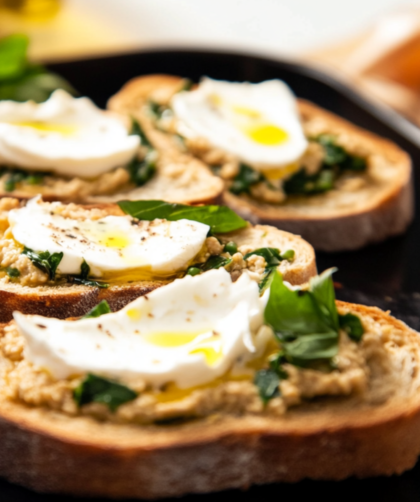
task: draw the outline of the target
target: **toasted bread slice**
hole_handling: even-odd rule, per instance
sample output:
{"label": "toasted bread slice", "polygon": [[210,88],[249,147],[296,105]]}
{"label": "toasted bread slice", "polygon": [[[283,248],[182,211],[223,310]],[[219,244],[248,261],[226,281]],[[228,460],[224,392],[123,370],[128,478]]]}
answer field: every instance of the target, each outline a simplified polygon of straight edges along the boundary
{"label": "toasted bread slice", "polygon": [[354,190],[351,186],[339,188],[317,195],[288,197],[282,205],[263,204],[245,195],[237,196],[227,191],[224,194],[226,204],[253,223],[261,223],[270,224],[298,234],[308,240],[316,249],[329,252],[358,249],[368,244],[381,241],[389,237],[403,233],[413,219],[414,211],[414,195],[411,180],[411,162],[409,156],[396,145],[356,126],[308,102],[300,101],[299,108],[304,122],[318,128],[316,121],[320,123],[317,133],[324,132],[340,135],[346,135],[365,149],[372,152],[375,157],[375,166],[369,166],[367,173],[357,176],[364,181],[364,185]]}
{"label": "toasted bread slice", "polygon": [[[368,167],[365,173],[352,173],[338,181],[334,189],[314,195],[288,196],[282,203],[264,203],[247,194],[235,195],[225,189],[224,200],[226,204],[253,223],[269,224],[297,234],[308,240],[316,249],[327,251],[339,251],[356,249],[404,232],[413,218],[413,188],[411,184],[411,162],[409,156],[396,145],[354,125],[306,101],[297,100],[306,136],[313,137],[323,133],[338,136],[342,145],[349,145],[351,150],[368,155]],[[138,116],[140,108],[147,99],[160,100],[180,86],[182,78],[166,75],[150,75],[133,79],[111,98],[108,105],[111,110]]]}
{"label": "toasted bread slice", "polygon": [[[17,310],[26,314],[36,314],[63,319],[69,317],[82,316],[102,300],[106,299],[114,312],[137,298],[169,282],[160,280],[137,281],[124,284],[111,285],[106,289],[69,283],[64,283],[40,285],[22,285],[4,277],[0,282],[0,322],[7,322],[11,320],[13,311]],[[253,249],[261,247],[275,247],[283,251],[291,248],[296,252],[293,261],[283,260],[278,268],[283,275],[284,279],[295,285],[306,283],[316,272],[315,254],[312,246],[299,237],[272,227],[258,225],[219,236],[225,242],[233,240],[240,246],[248,246]],[[101,209],[106,214],[124,214],[120,208],[114,204],[93,204],[82,206],[73,206],[91,210]]]}
{"label": "toasted bread slice", "polygon": [[[420,375],[418,368],[420,361],[419,335],[404,324],[377,308],[337,302],[340,313],[350,312],[359,315],[363,323],[371,326],[367,343],[371,348],[367,359],[369,382],[366,394],[342,397],[319,398],[315,401],[307,401],[287,411],[285,415],[273,417],[265,413],[241,416],[222,414],[188,422],[146,426],[103,422],[84,416],[73,416],[36,406],[30,407],[2,396],[0,404],[0,436],[3,440],[0,452],[0,475],[11,481],[39,491],[89,496],[156,498],[178,496],[188,493],[204,493],[231,488],[245,488],[252,484],[280,482],[294,482],[307,478],[322,480],[338,480],[353,476],[361,478],[372,476],[398,474],[414,465],[420,452]],[[381,350],[385,353],[384,360],[380,355]],[[375,349],[379,343],[382,350]]]}
{"label": "toasted bread slice", "polygon": [[[165,134],[152,128],[143,119],[139,121],[146,134],[148,139],[158,154],[156,165],[156,172],[153,177],[142,186],[136,187],[130,181],[128,171],[123,167],[119,167],[94,179],[68,178],[47,174],[41,184],[32,184],[18,181],[14,190],[7,192],[5,182],[8,174],[0,174],[0,197],[11,196],[24,200],[29,199],[38,194],[42,194],[44,201],[55,201],[85,203],[90,202],[116,202],[123,199],[128,200],[165,200],[169,202],[191,204],[203,204],[222,201],[223,181],[211,173],[204,164],[188,154],[180,155],[172,142],[168,141]],[[130,115],[124,104],[114,100],[115,104],[114,108],[120,112]]]}

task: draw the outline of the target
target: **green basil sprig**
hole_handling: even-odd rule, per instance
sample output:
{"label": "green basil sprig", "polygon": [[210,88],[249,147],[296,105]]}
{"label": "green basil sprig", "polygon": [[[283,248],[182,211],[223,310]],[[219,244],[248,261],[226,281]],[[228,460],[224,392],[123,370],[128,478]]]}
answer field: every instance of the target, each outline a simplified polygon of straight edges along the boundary
{"label": "green basil sprig", "polygon": [[264,404],[267,404],[269,400],[275,397],[280,396],[279,384],[281,379],[278,374],[274,371],[270,369],[263,369],[256,372],[254,379],[254,383],[258,389],[260,397]]}
{"label": "green basil sprig", "polygon": [[84,319],[91,318],[96,318],[106,314],[111,313],[111,309],[107,301],[106,300],[102,300],[101,302],[94,307],[80,319]]}
{"label": "green basil sprig", "polygon": [[121,201],[117,203],[123,211],[137,219],[151,221],[155,219],[165,219],[171,221],[177,221],[182,219],[186,219],[200,222],[209,225],[212,233],[224,233],[229,232],[243,228],[247,226],[247,222],[240,217],[228,207],[212,205],[204,206],[191,206],[155,200],[149,201]]}
{"label": "green basil sprig", "polygon": [[38,253],[24,246],[23,254],[29,257],[29,258],[35,266],[44,272],[48,274],[50,280],[54,280],[56,275],[57,268],[63,257],[63,252],[51,254],[49,251],[41,252]]}
{"label": "green basil sprig", "polygon": [[102,403],[108,406],[108,407],[114,413],[118,407],[127,402],[134,400],[138,394],[130,388],[113,381],[89,373],[82,383],[74,390],[73,395],[75,401],[80,406],[94,402]]}
{"label": "green basil sprig", "polygon": [[131,182],[138,186],[142,186],[152,178],[156,172],[157,153],[138,122],[134,119],[132,119],[132,129],[131,134],[140,136],[140,144],[148,150],[143,160],[138,160],[136,156],[127,166],[128,173],[129,173]]}
{"label": "green basil sprig", "polygon": [[21,34],[14,34],[0,39],[0,100],[9,99],[9,100],[22,101],[33,100],[37,102],[45,101],[55,89],[63,89],[72,94],[76,93],[69,83],[61,77],[45,69],[42,65],[29,63],[27,57],[27,53],[29,42],[28,36]]}
{"label": "green basil sprig", "polygon": [[286,260],[291,260],[294,258],[295,254],[294,250],[290,249],[280,253],[280,250],[276,248],[265,247],[247,253],[244,257],[245,260],[254,255],[262,256],[266,262],[266,266],[263,277],[259,284],[260,293],[264,291],[270,286],[274,272],[281,261]]}
{"label": "green basil sprig", "polygon": [[249,166],[245,164],[241,163],[239,167],[239,172],[233,179],[232,185],[230,186],[229,191],[237,195],[243,193],[249,193],[251,186],[258,183],[266,180],[262,173],[255,170]]}
{"label": "green basil sprig", "polygon": [[348,313],[343,315],[339,315],[340,328],[346,331],[346,332],[351,339],[355,341],[360,341],[364,332],[364,329],[359,317],[350,313]]}
{"label": "green basil sprig", "polygon": [[338,352],[339,328],[339,320],[335,302],[335,294],[331,276],[335,269],[331,269],[318,276],[311,279],[309,290],[292,291],[284,284],[280,274],[274,274],[270,289],[270,296],[264,314],[266,323],[272,327],[281,345],[285,359],[292,364],[305,367],[315,362],[330,362]]}
{"label": "green basil sprig", "polygon": [[79,276],[72,276],[71,280],[74,282],[88,286],[97,287],[105,289],[109,287],[109,284],[93,280],[88,279],[88,277],[90,273],[90,267],[84,259],[81,265],[81,272]]}
{"label": "green basil sprig", "polygon": [[352,171],[361,172],[366,170],[367,164],[365,159],[361,157],[349,154],[344,148],[337,144],[334,136],[323,134],[313,140],[317,142],[324,148],[324,158],[321,168],[318,172],[311,175],[306,173],[304,167],[285,181],[283,186],[284,190],[287,194],[312,194],[321,193],[332,189],[337,178],[345,171]]}

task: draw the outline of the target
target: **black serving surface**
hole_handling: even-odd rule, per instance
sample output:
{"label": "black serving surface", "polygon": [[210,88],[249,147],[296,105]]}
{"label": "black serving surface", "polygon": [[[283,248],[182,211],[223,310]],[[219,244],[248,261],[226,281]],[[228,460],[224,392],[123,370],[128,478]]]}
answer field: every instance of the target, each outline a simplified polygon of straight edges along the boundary
{"label": "black serving surface", "polygon": [[[203,75],[219,79],[256,82],[274,78],[284,79],[299,97],[307,99],[361,126],[393,141],[409,153],[413,161],[416,196],[416,219],[405,235],[353,252],[331,254],[319,253],[317,257],[319,271],[332,266],[338,266],[339,270],[335,276],[337,283],[337,297],[344,300],[378,306],[391,311],[413,328],[420,330],[420,208],[418,199],[420,191],[420,130],[394,112],[379,108],[363,98],[344,84],[314,69],[290,62],[266,59],[254,56],[211,51],[159,50],[48,65],[49,67],[69,80],[81,94],[91,97],[99,106],[105,106],[107,99],[121,88],[124,83],[138,75],[156,73],[166,73],[184,76],[196,81]],[[322,482],[304,481],[293,485],[279,484],[260,487],[253,487],[246,491],[233,490],[221,493],[186,497],[186,501],[212,501],[222,496],[244,502],[262,500],[301,500],[311,498],[326,502],[380,499],[384,502],[392,501],[407,502],[420,500],[420,461],[414,469],[399,476],[361,480],[352,479],[339,482]],[[70,497],[36,494],[0,479],[0,502],[69,502],[76,499]]]}

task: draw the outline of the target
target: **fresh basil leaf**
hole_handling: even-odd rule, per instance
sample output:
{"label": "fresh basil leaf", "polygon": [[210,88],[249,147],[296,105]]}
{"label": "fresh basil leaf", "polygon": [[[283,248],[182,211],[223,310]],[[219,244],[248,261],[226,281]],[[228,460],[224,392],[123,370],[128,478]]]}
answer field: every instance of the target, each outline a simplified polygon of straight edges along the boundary
{"label": "fresh basil leaf", "polygon": [[107,301],[106,300],[102,300],[99,304],[94,307],[86,314],[80,319],[95,318],[96,318],[106,314],[111,313],[111,310],[109,305]]}
{"label": "fresh basil leaf", "polygon": [[286,194],[290,195],[297,194],[295,195],[303,194],[308,195],[325,192],[333,188],[336,175],[332,169],[321,169],[319,172],[312,175],[307,174],[305,169],[303,168],[296,173],[284,181],[283,188]]}
{"label": "fresh basil leaf", "polygon": [[338,316],[335,301],[335,292],[332,278],[332,274],[336,272],[338,268],[331,268],[326,270],[321,274],[310,279],[310,289],[318,304],[322,313],[326,324],[330,325],[331,329],[337,331],[339,327]]}
{"label": "fresh basil leaf", "polygon": [[22,78],[14,84],[13,90],[13,94],[7,98],[22,102],[30,100],[36,101],[38,103],[46,101],[55,90],[62,89],[73,95],[77,94],[74,88],[63,78],[55,74],[47,72],[44,68],[35,70],[33,71],[28,68]]}
{"label": "fresh basil leaf", "polygon": [[143,160],[139,160],[135,158],[128,164],[127,169],[129,173],[131,181],[137,186],[142,186],[148,182],[155,175],[156,171],[156,154],[155,150],[150,150]]}
{"label": "fresh basil leaf", "polygon": [[359,317],[350,313],[348,313],[343,315],[339,315],[339,320],[340,328],[344,330],[351,339],[355,341],[360,341],[364,333],[364,329],[361,321]]}
{"label": "fresh basil leaf", "polygon": [[276,270],[275,266],[271,268],[266,268],[266,269],[260,282],[259,283],[259,291],[261,295],[266,289],[270,287],[276,271]]}
{"label": "fresh basil leaf", "polygon": [[132,135],[136,135],[140,137],[140,141],[142,146],[153,149],[154,148],[153,146],[147,137],[139,123],[136,119],[132,118],[132,128],[131,133]]}
{"label": "fresh basil leaf", "polygon": [[197,221],[209,225],[213,233],[224,233],[233,231],[247,226],[247,222],[240,217],[228,207],[211,205],[207,206],[190,206],[155,200],[150,201],[121,201],[117,203],[123,211],[137,219],[151,221],[155,219],[165,219],[171,221],[175,221],[183,219]]}
{"label": "fresh basil leaf", "polygon": [[19,76],[24,72],[26,64],[26,56],[29,40],[26,35],[19,34],[15,34],[6,37],[0,40],[0,80],[15,78]]}
{"label": "fresh basil leaf", "polygon": [[332,166],[340,164],[346,161],[348,155],[344,148],[336,144],[334,136],[324,134],[317,137],[316,141],[323,146],[325,155],[323,163],[329,166]]}
{"label": "fresh basil leaf", "polygon": [[94,402],[102,403],[108,406],[108,407],[114,413],[118,407],[127,402],[134,400],[138,394],[130,388],[113,381],[92,374],[88,374],[84,381],[74,390],[73,395],[75,401],[80,406]]}
{"label": "fresh basil leaf", "polygon": [[334,331],[324,333],[315,333],[298,336],[295,340],[282,342],[282,347],[288,361],[292,364],[299,366],[306,366],[309,362],[325,359],[330,359],[337,355],[338,351],[338,333]]}
{"label": "fresh basil leaf", "polygon": [[93,280],[85,279],[76,276],[71,278],[71,282],[75,282],[75,283],[87,286],[96,287],[104,289],[107,289],[109,286],[109,284]]}
{"label": "fresh basil leaf", "polygon": [[213,269],[217,269],[226,266],[232,262],[232,258],[224,258],[220,256],[211,256],[207,261],[199,266],[199,268],[203,271],[207,271]]}
{"label": "fresh basil leaf", "polygon": [[24,35],[13,35],[0,40],[0,100],[8,99],[21,102],[31,100],[38,102],[45,101],[55,89],[63,89],[71,94],[75,94],[75,91],[69,83],[61,77],[46,70],[42,65],[29,63],[27,57],[28,38]]}
{"label": "fresh basil leaf", "polygon": [[56,275],[57,268],[63,257],[63,252],[50,254],[51,253],[47,251],[38,253],[26,247],[24,247],[22,254],[28,256],[35,266],[44,272],[48,274],[50,280],[54,280]]}
{"label": "fresh basil leaf", "polygon": [[269,362],[270,369],[275,372],[282,379],[286,379],[289,377],[288,376],[287,372],[283,369],[282,364],[286,362],[285,354],[283,350],[270,357]]}
{"label": "fresh basil leaf", "polygon": [[108,288],[109,284],[89,279],[88,278],[90,271],[90,267],[84,259],[81,265],[81,271],[80,276],[74,276],[71,278],[72,282],[76,282],[76,283],[88,286],[94,287],[98,287],[104,289]]}
{"label": "fresh basil leaf", "polygon": [[309,290],[290,290],[283,282],[281,275],[276,272],[273,277],[270,289],[270,296],[264,314],[266,323],[272,327],[282,347],[286,360],[294,365],[304,366],[317,361],[330,360],[338,353],[338,318],[331,275],[335,271],[331,269],[311,281]]}
{"label": "fresh basil leaf", "polygon": [[337,144],[334,136],[323,134],[313,139],[323,147],[325,155],[321,169],[316,173],[311,175],[306,173],[306,170],[303,168],[286,180],[283,185],[285,193],[290,195],[295,194],[304,194],[308,195],[325,192],[332,189],[337,178],[345,171],[364,171],[367,166],[366,160],[360,157],[349,154],[344,148]]}
{"label": "fresh basil leaf", "polygon": [[9,278],[15,278],[19,277],[21,273],[20,272],[17,268],[11,267],[7,267],[6,270],[6,272]]}
{"label": "fresh basil leaf", "polygon": [[295,291],[290,290],[284,283],[280,274],[276,273],[273,278],[270,290],[270,296],[265,309],[265,319],[268,325],[270,325],[276,333],[288,335],[289,334],[296,335],[329,332],[331,328],[325,321],[319,307],[313,294],[308,291],[297,290]]}
{"label": "fresh basil leaf", "polygon": [[260,256],[264,258],[268,267],[277,267],[282,260],[280,253],[280,250],[275,248],[266,247],[264,248],[260,248],[255,250],[248,253],[244,256],[244,260],[248,259],[251,255],[256,255]]}
{"label": "fresh basil leaf", "polygon": [[256,372],[254,380],[254,383],[258,389],[260,397],[266,405],[271,399],[280,395],[279,385],[280,381],[279,375],[274,371],[270,369],[264,369]]}
{"label": "fresh basil leaf", "polygon": [[239,167],[239,172],[233,179],[232,184],[229,189],[229,191],[237,195],[243,193],[249,193],[251,186],[265,180],[265,177],[259,172],[255,170],[249,166],[245,164],[241,163]]}
{"label": "fresh basil leaf", "polygon": [[85,260],[84,258],[81,266],[80,278],[83,279],[87,279],[90,273],[90,267]]}

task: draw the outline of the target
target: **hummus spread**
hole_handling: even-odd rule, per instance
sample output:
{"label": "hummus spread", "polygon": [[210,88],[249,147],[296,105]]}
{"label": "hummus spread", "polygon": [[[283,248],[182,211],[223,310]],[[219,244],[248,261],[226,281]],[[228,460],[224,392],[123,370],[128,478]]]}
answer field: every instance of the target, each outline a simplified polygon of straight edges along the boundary
{"label": "hummus spread", "polygon": [[[284,367],[289,377],[279,383],[280,395],[264,405],[253,382],[255,370],[268,366],[264,356],[254,363],[255,369],[249,368],[249,375],[238,377],[231,373],[207,385],[179,391],[171,382],[158,391],[148,388],[144,381],[124,381],[120,382],[138,393],[138,398],[122,405],[113,413],[103,404],[91,403],[78,408],[73,398],[73,390],[83,381],[84,375],[64,380],[56,380],[45,371],[35,367],[24,358],[24,340],[13,322],[7,325],[0,333],[0,391],[6,399],[21,402],[31,406],[40,406],[60,411],[69,415],[86,415],[111,422],[144,424],[175,419],[203,417],[215,414],[228,414],[232,415],[257,414],[284,415],[289,408],[301,405],[316,397],[329,396],[352,396],[359,400],[370,402],[386,401],[393,393],[392,387],[387,385],[387,373],[392,374],[392,356],[395,345],[400,345],[404,335],[399,329],[368,317],[361,317],[365,332],[360,342],[351,341],[344,331],[340,332],[339,352],[334,361],[335,369],[327,372],[300,368],[286,363]],[[349,310],[341,308],[339,314],[345,314]]]}

